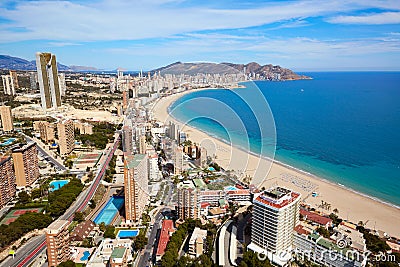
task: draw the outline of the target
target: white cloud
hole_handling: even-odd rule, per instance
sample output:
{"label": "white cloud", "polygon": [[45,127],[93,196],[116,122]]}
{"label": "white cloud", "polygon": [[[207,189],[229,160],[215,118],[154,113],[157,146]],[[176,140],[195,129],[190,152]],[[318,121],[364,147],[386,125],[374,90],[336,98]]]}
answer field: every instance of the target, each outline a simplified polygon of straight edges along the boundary
{"label": "white cloud", "polygon": [[373,24],[377,25],[382,24],[400,24],[400,12],[382,12],[384,13],[379,13],[369,14],[358,16],[338,16],[328,19],[328,22],[332,23],[353,24]]}
{"label": "white cloud", "polygon": [[[180,1],[166,0],[139,1],[103,0],[97,3],[89,3],[81,1],[75,3],[66,1],[39,1],[17,2],[15,9],[0,8],[0,16],[13,22],[0,24],[0,42],[5,43],[26,40],[50,40],[66,42],[124,40],[138,40],[148,38],[167,37],[179,34],[204,30],[235,29],[261,25],[278,22],[289,22],[308,17],[333,15],[339,12],[344,12],[364,7],[371,7],[382,4],[396,9],[399,1],[360,1],[322,1],[317,4],[313,1],[283,2],[273,2],[269,4],[255,4],[249,8],[240,9],[220,8],[212,8],[199,4],[195,6],[179,5]],[[24,28],[26,32],[18,32],[11,29]]]}

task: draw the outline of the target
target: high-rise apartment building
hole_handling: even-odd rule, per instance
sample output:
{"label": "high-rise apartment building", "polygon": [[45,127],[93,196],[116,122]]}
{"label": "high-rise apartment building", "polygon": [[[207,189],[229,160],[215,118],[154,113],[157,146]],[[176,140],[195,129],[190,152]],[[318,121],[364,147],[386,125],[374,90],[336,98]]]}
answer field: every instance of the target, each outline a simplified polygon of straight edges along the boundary
{"label": "high-rise apartment building", "polygon": [[183,221],[189,218],[196,219],[199,217],[199,191],[197,191],[192,181],[180,182],[177,186],[178,192],[178,215],[179,219]]}
{"label": "high-rise apartment building", "polygon": [[175,175],[179,175],[182,173],[183,169],[183,159],[184,155],[183,148],[179,146],[177,146],[174,150],[173,154],[174,168],[174,173]]}
{"label": "high-rise apartment building", "polygon": [[54,123],[51,123],[47,121],[39,121],[37,122],[36,123],[37,127],[40,134],[40,138],[46,143],[50,143],[54,141],[55,139],[55,127]]}
{"label": "high-rise apartment building", "polygon": [[45,229],[47,250],[48,264],[49,267],[58,266],[60,263],[68,260],[70,256],[69,239],[69,234],[68,227],[70,223],[66,220],[57,220],[52,223]]}
{"label": "high-rise apartment building", "polygon": [[158,162],[158,155],[157,153],[153,153],[148,156],[149,160],[149,180],[152,181],[159,181],[161,178]]}
{"label": "high-rise apartment building", "polygon": [[11,162],[11,157],[4,157],[0,158],[0,209],[9,201],[15,196],[16,192],[16,181],[12,160]]}
{"label": "high-rise apartment building", "polygon": [[39,178],[38,153],[37,146],[36,148],[36,143],[32,142],[12,150],[12,157],[13,159],[17,186],[29,186]]}
{"label": "high-rise apartment building", "polygon": [[0,109],[0,113],[1,117],[2,127],[4,132],[9,132],[13,131],[13,118],[11,108],[10,106],[1,106]]}
{"label": "high-rise apartment building", "polygon": [[123,153],[124,151],[126,155],[132,155],[133,153],[133,135],[132,128],[129,126],[124,126],[122,132],[122,141]]}
{"label": "high-rise apartment building", "polygon": [[[20,88],[19,87],[17,72],[14,70],[10,70],[9,73],[10,77],[11,76],[13,87],[16,89]],[[14,93],[15,95],[15,90]]]}
{"label": "high-rise apartment building", "polygon": [[36,55],[36,62],[41,98],[42,107],[45,109],[57,107],[61,106],[61,94],[59,84],[56,57],[54,54],[48,53],[42,53],[38,52]]}
{"label": "high-rise apartment building", "polygon": [[125,160],[124,175],[125,204],[126,222],[129,224],[133,224],[138,223],[141,217],[149,198],[148,185],[148,159],[146,154],[137,154],[133,156],[127,156]]}
{"label": "high-rise apartment building", "polygon": [[62,120],[57,123],[58,141],[59,141],[58,145],[59,145],[60,154],[62,155],[66,155],[70,154],[73,150],[75,145],[74,132],[74,124],[72,120]]}
{"label": "high-rise apartment building", "polygon": [[146,137],[145,135],[141,135],[139,138],[139,154],[145,154],[146,152],[146,147],[147,143],[146,142]]}
{"label": "high-rise apartment building", "polygon": [[299,203],[301,195],[298,193],[282,187],[275,187],[263,192],[254,199],[252,232],[251,237],[251,244],[247,247],[254,251],[268,256],[270,260],[279,265],[285,265],[290,259],[294,236],[294,229],[299,221]]}
{"label": "high-rise apartment building", "polygon": [[13,77],[10,75],[2,75],[2,81],[4,92],[4,94],[9,95],[15,95],[15,89],[13,81]]}

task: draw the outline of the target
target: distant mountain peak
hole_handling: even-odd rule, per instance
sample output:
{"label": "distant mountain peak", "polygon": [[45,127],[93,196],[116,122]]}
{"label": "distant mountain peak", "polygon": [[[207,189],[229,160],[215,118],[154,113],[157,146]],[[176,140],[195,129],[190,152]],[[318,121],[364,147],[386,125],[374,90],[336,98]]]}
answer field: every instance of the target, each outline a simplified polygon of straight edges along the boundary
{"label": "distant mountain peak", "polygon": [[151,71],[152,73],[156,72],[160,72],[162,74],[173,74],[177,75],[179,74],[194,75],[199,73],[214,74],[229,74],[241,72],[245,71],[247,75],[252,75],[269,79],[270,78],[274,78],[278,75],[280,80],[290,80],[309,79],[311,78],[303,75],[299,75],[289,69],[284,68],[278,65],[266,64],[268,65],[261,65],[256,62],[252,62],[245,64],[238,64],[225,62],[223,63],[183,63],[179,61],[168,65]]}

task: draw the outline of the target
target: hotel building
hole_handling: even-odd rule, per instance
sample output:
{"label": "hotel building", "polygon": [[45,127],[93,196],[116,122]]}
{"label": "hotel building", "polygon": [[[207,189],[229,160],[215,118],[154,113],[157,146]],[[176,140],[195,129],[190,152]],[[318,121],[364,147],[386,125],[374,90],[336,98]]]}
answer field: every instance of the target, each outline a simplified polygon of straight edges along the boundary
{"label": "hotel building", "polygon": [[69,239],[69,234],[68,227],[70,223],[66,220],[57,220],[52,223],[45,229],[47,250],[48,264],[49,267],[58,266],[60,263],[68,260],[70,256]]}
{"label": "hotel building", "polygon": [[3,157],[1,158],[0,159],[0,209],[9,201],[15,196],[16,192],[16,180],[12,162],[10,157]]}
{"label": "hotel building", "polygon": [[186,182],[182,182],[177,185],[178,193],[178,215],[179,219],[183,221],[189,218],[196,219],[199,217],[200,208],[199,205],[199,193],[196,189],[191,180]]}
{"label": "hotel building", "polygon": [[42,107],[45,109],[52,108],[56,108],[61,106],[61,95],[58,78],[58,73],[56,59],[56,55],[49,53],[44,53],[36,52],[36,62],[41,99]]}
{"label": "hotel building", "polygon": [[70,154],[73,150],[75,145],[74,132],[74,124],[72,120],[64,120],[57,123],[57,127],[59,144],[60,155],[66,155]]}
{"label": "hotel building", "polygon": [[143,154],[137,154],[133,156],[127,156],[125,160],[124,166],[124,181],[125,199],[125,203],[126,223],[131,224],[138,224],[149,198],[148,185],[148,160],[147,155]]}
{"label": "hotel building", "polygon": [[285,265],[291,258],[291,252],[294,236],[294,229],[299,221],[299,202],[301,195],[288,189],[281,187],[275,187],[263,192],[254,199],[252,234],[251,237],[251,244],[247,247],[254,251],[268,256],[271,262],[281,266]]}
{"label": "hotel building", "polygon": [[1,117],[2,127],[4,132],[9,132],[13,131],[13,120],[11,108],[10,106],[1,106],[0,109],[0,113]]}
{"label": "hotel building", "polygon": [[36,145],[37,144],[33,142],[25,145],[19,148],[12,149],[12,157],[13,159],[17,186],[29,186],[33,184],[39,177],[38,155],[38,151]]}

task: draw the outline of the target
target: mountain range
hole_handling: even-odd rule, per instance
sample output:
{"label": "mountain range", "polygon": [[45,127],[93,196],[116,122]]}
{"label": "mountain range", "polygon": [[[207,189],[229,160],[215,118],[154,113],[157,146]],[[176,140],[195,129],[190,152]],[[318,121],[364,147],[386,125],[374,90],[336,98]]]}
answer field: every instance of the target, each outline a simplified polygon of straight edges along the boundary
{"label": "mountain range", "polygon": [[[192,75],[200,73],[215,74],[221,74],[246,73],[246,75],[252,75],[252,77],[260,77],[268,79],[275,79],[279,74],[279,79],[284,80],[289,80],[310,79],[306,76],[297,74],[291,70],[282,67],[278,65],[274,65],[270,64],[266,65],[261,65],[255,62],[253,62],[246,64],[222,63],[188,63],[176,62],[169,65],[149,71],[152,73],[159,72],[162,74],[183,74]],[[36,60],[30,61],[20,58],[7,55],[0,55],[0,69],[7,69],[29,71],[36,71]],[[58,63],[58,70],[63,71],[74,71],[78,72],[89,71],[101,71],[94,67],[72,65],[68,66]]]}
{"label": "mountain range", "polygon": [[289,80],[310,79],[310,77],[302,75],[297,74],[291,70],[277,65],[267,64],[269,65],[261,65],[255,62],[247,63],[249,64],[221,63],[188,63],[176,62],[169,65],[154,70],[151,72],[159,72],[162,74],[173,74],[177,75],[179,74],[194,75],[199,73],[216,74],[232,74],[241,72],[247,75],[251,75],[255,77],[259,76],[268,79],[275,79],[279,74],[280,80]]}

